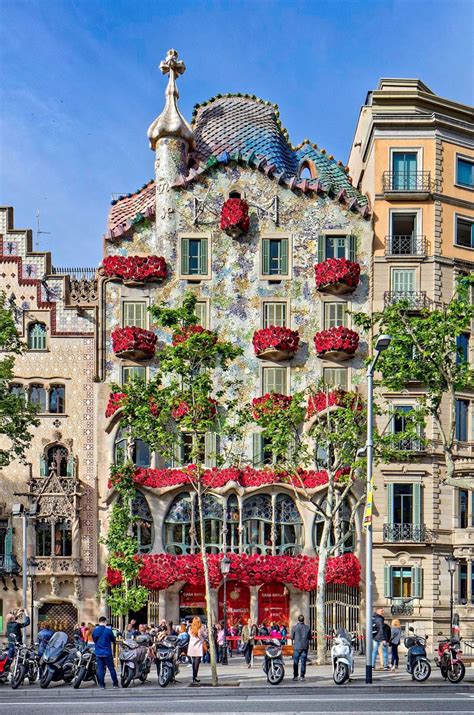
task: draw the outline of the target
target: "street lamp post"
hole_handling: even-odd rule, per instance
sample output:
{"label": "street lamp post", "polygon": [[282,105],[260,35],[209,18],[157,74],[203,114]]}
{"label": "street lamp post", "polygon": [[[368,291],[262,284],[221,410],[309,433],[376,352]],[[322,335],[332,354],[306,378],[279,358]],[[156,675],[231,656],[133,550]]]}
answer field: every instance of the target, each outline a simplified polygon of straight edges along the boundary
{"label": "street lamp post", "polygon": [[35,585],[36,569],[38,564],[34,557],[30,557],[28,560],[29,571],[30,581],[30,617],[31,621],[30,628],[30,643],[32,647],[34,643],[34,591]]}
{"label": "street lamp post", "polygon": [[[22,607],[25,611],[27,608],[27,588],[28,566],[28,527],[29,519],[35,517],[37,513],[37,503],[33,502],[30,505],[28,510],[22,503],[13,503],[11,513],[13,517],[22,517],[22,539],[23,543],[22,562]],[[15,493],[18,496],[30,496],[29,494]],[[33,628],[30,624],[31,634],[33,634]]]}
{"label": "street lamp post", "polygon": [[221,561],[220,565],[221,573],[223,577],[224,581],[224,591],[223,595],[224,599],[223,607],[224,623],[224,649],[222,661],[222,665],[228,665],[227,640],[227,577],[230,570],[231,562],[227,555],[224,555]]}
{"label": "street lamp post", "polygon": [[373,481],[373,376],[377,362],[381,353],[389,347],[392,337],[388,335],[380,335],[375,346],[375,355],[367,370],[367,439],[366,443],[367,463],[366,485],[367,499],[367,505],[366,516],[370,507],[370,516],[367,520],[366,527],[366,643],[366,684],[372,683],[372,648],[373,644],[372,633],[372,587],[373,565],[372,542],[373,542],[372,521]]}
{"label": "street lamp post", "polygon": [[457,561],[455,557],[450,553],[445,559],[448,565],[448,569],[450,576],[450,625],[449,636],[452,636],[453,619],[454,613],[453,614],[454,602],[454,576],[456,569]]}

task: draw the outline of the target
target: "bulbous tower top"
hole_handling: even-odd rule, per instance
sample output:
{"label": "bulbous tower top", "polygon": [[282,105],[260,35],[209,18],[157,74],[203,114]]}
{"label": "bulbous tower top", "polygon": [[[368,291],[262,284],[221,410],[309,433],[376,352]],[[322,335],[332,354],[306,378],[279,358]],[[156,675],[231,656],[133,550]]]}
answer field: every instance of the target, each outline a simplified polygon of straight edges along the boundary
{"label": "bulbous tower top", "polygon": [[186,67],[183,61],[178,58],[178,53],[175,49],[170,49],[167,54],[165,60],[160,63],[159,67],[162,73],[169,75],[168,84],[165,93],[166,102],[163,111],[152,123],[148,130],[148,136],[151,150],[155,150],[157,142],[160,138],[171,137],[180,138],[186,141],[191,150],[194,146],[194,135],[190,126],[179,111],[178,104],[179,94],[176,82],[177,78],[186,71]]}

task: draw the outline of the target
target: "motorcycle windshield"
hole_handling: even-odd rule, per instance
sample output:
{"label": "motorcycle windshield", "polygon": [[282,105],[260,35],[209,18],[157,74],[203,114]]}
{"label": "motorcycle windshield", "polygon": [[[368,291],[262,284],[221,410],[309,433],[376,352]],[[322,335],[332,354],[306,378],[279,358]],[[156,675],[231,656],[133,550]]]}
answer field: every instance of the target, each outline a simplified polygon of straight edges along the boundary
{"label": "motorcycle windshield", "polygon": [[67,634],[58,630],[51,638],[47,644],[44,653],[44,659],[50,661],[54,661],[65,647],[67,643],[68,639]]}

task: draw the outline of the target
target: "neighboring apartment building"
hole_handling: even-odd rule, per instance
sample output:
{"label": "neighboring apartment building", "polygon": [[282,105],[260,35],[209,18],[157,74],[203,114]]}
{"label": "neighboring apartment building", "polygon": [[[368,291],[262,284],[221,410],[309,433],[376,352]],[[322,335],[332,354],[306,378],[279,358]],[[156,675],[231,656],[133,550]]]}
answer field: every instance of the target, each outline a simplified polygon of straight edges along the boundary
{"label": "neighboring apartment building", "polygon": [[56,628],[65,628],[70,634],[77,619],[95,621],[97,613],[97,499],[94,439],[94,402],[93,379],[97,371],[95,352],[97,282],[94,269],[76,275],[69,269],[53,269],[50,254],[32,251],[32,231],[14,227],[13,208],[0,206],[0,286],[15,316],[19,332],[27,347],[24,354],[16,358],[13,390],[24,395],[25,399],[38,406],[40,425],[32,429],[33,437],[27,456],[29,464],[24,465],[14,461],[0,472],[0,635],[3,631],[5,614],[22,603],[22,517],[12,517],[12,506],[20,502],[32,513],[27,530],[28,580],[28,609],[33,604],[34,625],[41,619],[49,619]]}
{"label": "neighboring apartment building", "polygon": [[[349,158],[349,165],[354,184],[369,199],[374,221],[374,238],[372,272],[372,310],[377,311],[401,297],[409,299],[415,311],[423,306],[450,301],[458,273],[474,271],[474,113],[472,108],[437,96],[418,79],[382,79],[376,90],[369,92],[360,113]],[[450,582],[445,556],[453,553],[458,561],[454,587],[455,611],[459,614],[464,632],[474,633],[474,501],[472,493],[442,485],[443,464],[436,427],[430,423],[425,424],[429,447],[409,464],[388,464],[377,470],[374,527],[375,602],[389,607],[405,621],[416,621],[433,636],[449,624]],[[474,439],[474,394],[467,393],[458,395],[456,434],[458,442],[457,467],[460,474],[474,474],[472,451]],[[412,408],[423,393],[423,386],[409,383],[401,394],[383,394],[388,401],[407,410]],[[469,334],[462,342],[467,354],[473,355],[474,342]],[[390,429],[396,431],[404,428],[402,419],[392,421]],[[415,455],[420,446],[417,442],[413,447]]]}
{"label": "neighboring apartment building", "polygon": [[[105,244],[105,256],[163,256],[168,275],[164,281],[139,283],[112,277],[101,278],[99,317],[101,324],[98,440],[100,502],[111,504],[117,495],[107,487],[109,466],[120,458],[125,436],[116,423],[119,412],[105,418],[111,382],[124,383],[133,375],[153,377],[161,343],[171,336],[158,330],[157,358],[113,346],[112,332],[127,326],[153,330],[146,307],[163,300],[176,307],[188,288],[196,292],[201,323],[244,350],[230,373],[242,381],[245,402],[272,391],[287,395],[316,383],[323,376],[331,383],[354,389],[363,381],[367,345],[362,342],[356,356],[317,356],[313,341],[316,331],[350,324],[349,310],[367,310],[372,234],[366,198],[352,186],[345,167],[308,140],[293,148],[279,120],[277,106],[249,95],[219,95],[195,108],[192,127],[179,114],[175,81],[184,66],[171,52],[161,67],[170,74],[165,109],[149,129],[150,146],[155,153],[155,179],[134,193],[113,201]],[[206,525],[209,552],[295,557],[299,554],[316,556],[319,530],[314,511],[295,501],[292,487],[285,483],[244,488],[231,481],[206,496]],[[194,499],[188,485],[151,489],[143,478],[133,507],[140,520],[137,532],[141,554],[164,553],[175,557],[196,554]],[[228,580],[229,608],[231,620],[270,619],[276,608],[280,622],[293,621],[300,609],[308,610],[310,595],[276,578],[273,584],[249,586]],[[174,621],[190,613],[203,613],[204,585],[190,585],[181,579],[151,596],[147,614],[153,619],[158,615]],[[355,291],[341,296],[317,291],[313,264],[331,257],[358,260],[364,277]],[[301,344],[295,354],[256,355],[251,341],[255,332],[272,325],[298,330]],[[221,209],[227,198],[244,198],[250,208],[249,232],[232,237],[220,228]],[[171,466],[138,442],[135,446],[135,461],[139,467],[180,467],[189,463],[189,435],[177,436],[177,454]],[[258,469],[266,462],[265,448],[257,427],[245,446],[242,463]],[[207,433],[203,442],[206,464],[212,468],[217,447],[214,433]],[[361,533],[358,522],[352,546],[359,554]],[[107,554],[102,551],[102,571]],[[103,511],[102,530],[107,522]]]}

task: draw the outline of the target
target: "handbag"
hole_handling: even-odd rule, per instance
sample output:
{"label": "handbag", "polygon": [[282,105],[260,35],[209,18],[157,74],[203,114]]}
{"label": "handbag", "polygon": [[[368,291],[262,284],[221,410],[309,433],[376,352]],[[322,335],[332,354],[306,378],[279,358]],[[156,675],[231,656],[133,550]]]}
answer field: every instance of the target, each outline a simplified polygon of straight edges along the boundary
{"label": "handbag", "polygon": [[205,639],[202,644],[203,648],[203,655],[206,655],[208,651],[208,643]]}

